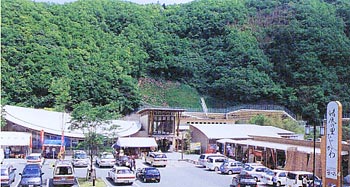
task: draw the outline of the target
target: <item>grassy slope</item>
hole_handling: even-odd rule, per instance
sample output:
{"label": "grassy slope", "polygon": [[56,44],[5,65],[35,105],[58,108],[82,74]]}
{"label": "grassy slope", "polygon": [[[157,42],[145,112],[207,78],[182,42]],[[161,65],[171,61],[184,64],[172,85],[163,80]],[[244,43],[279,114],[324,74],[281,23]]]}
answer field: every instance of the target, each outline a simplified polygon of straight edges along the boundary
{"label": "grassy slope", "polygon": [[152,106],[174,107],[193,108],[200,108],[200,96],[198,92],[193,88],[189,86],[180,83],[161,80],[156,80],[149,78],[144,78],[139,81],[139,87],[142,98],[143,103]]}

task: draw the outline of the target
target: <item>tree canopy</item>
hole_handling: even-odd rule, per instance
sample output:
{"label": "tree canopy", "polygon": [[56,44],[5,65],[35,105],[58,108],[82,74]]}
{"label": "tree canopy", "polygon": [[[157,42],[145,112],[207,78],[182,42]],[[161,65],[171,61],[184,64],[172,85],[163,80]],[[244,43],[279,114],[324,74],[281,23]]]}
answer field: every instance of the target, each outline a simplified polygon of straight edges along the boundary
{"label": "tree canopy", "polygon": [[[262,1],[256,0],[239,1],[231,0],[197,0],[186,4],[172,5],[149,4],[143,5],[117,0],[79,0],[71,3],[59,4],[36,2],[28,0],[4,0],[1,4],[2,11],[1,18],[1,83],[2,103],[39,108],[50,107],[59,110],[73,110],[74,106],[83,102],[88,102],[94,107],[109,107],[111,111],[123,114],[130,113],[141,104],[142,99],[138,85],[139,78],[150,77],[160,80],[179,82],[195,88],[201,95],[215,98],[218,101],[224,101],[226,105],[267,103],[280,104],[309,119],[322,117],[328,101],[337,100],[343,104],[343,111],[349,111],[350,107],[350,40],[349,36],[350,20],[350,3],[345,0],[326,1],[314,0],[307,1],[287,0]],[[208,107],[218,107],[214,105]]]}

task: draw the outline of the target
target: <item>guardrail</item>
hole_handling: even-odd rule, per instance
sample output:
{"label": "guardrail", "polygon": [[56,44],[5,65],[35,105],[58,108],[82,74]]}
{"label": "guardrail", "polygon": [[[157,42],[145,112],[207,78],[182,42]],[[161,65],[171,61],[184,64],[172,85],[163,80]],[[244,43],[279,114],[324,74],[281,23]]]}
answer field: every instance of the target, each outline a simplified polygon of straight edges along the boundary
{"label": "guardrail", "polygon": [[[230,107],[224,108],[208,108],[208,113],[226,113],[239,110],[245,109],[264,110],[282,110],[284,111],[294,119],[296,119],[296,115],[288,109],[286,107],[278,105],[239,105],[237,106]],[[187,113],[188,112],[203,112],[203,109],[201,108],[187,108],[171,107],[167,107],[147,106],[143,106],[139,108],[138,107],[137,111],[142,109],[149,108],[164,108],[181,109],[185,109]]]}

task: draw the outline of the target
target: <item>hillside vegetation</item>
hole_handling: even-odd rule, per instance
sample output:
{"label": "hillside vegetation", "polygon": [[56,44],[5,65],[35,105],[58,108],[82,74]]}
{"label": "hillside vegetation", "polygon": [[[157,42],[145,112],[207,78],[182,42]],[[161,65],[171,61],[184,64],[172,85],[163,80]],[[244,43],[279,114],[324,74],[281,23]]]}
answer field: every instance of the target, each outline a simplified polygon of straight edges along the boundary
{"label": "hillside vegetation", "polygon": [[[1,83],[2,104],[7,104],[41,108],[47,107],[59,110],[73,110],[76,105],[82,102],[88,102],[93,106],[104,106],[121,114],[126,114],[143,104],[178,107],[198,107],[200,95],[211,99],[209,107],[224,106],[265,103],[282,105],[310,120],[322,117],[328,102],[332,100],[339,100],[343,105],[343,112],[349,112],[350,104],[350,2],[346,0],[272,0],[268,1],[254,0],[237,1],[233,0],[198,0],[190,3],[177,5],[164,5],[154,4],[142,5],[116,0],[81,0],[65,4],[40,3],[27,0],[2,0],[1,5],[2,12],[1,17]],[[146,84],[140,87],[138,83],[152,79],[163,85]],[[171,81],[171,89],[162,84]],[[157,88],[159,92],[151,91]]]}

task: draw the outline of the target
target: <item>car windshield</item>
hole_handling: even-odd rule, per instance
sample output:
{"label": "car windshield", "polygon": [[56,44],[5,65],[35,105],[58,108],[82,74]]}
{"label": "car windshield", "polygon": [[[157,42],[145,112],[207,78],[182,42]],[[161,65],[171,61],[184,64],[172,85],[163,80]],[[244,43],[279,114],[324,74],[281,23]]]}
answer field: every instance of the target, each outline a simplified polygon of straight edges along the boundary
{"label": "car windshield", "polygon": [[26,176],[40,176],[40,169],[35,167],[28,167],[23,170],[23,175]]}
{"label": "car windshield", "polygon": [[167,158],[165,154],[157,154],[156,153],[155,158]]}
{"label": "car windshield", "polygon": [[57,167],[56,171],[55,172],[56,175],[71,175],[72,173],[72,168],[70,167]]}
{"label": "car windshield", "polygon": [[113,159],[115,157],[111,154],[104,154],[102,157],[102,158],[107,159]]}
{"label": "car windshield", "polygon": [[132,172],[130,170],[126,169],[121,169],[123,170],[118,170],[117,173],[120,174],[131,174]]}
{"label": "car windshield", "polygon": [[77,153],[79,154],[75,154],[75,158],[78,159],[86,159],[87,157],[87,155],[83,153]]}
{"label": "car windshield", "polygon": [[39,158],[39,156],[27,156],[27,160],[38,160]]}
{"label": "car windshield", "polygon": [[251,171],[255,168],[248,166],[243,169],[247,171]]}
{"label": "car windshield", "polygon": [[147,169],[146,172],[148,174],[159,174],[159,171],[156,169]]}
{"label": "car windshield", "polygon": [[240,175],[240,178],[243,179],[254,179],[254,177],[250,175]]}
{"label": "car windshield", "polygon": [[7,170],[8,171],[9,170],[5,169],[1,169],[1,176],[7,176],[8,174]]}
{"label": "car windshield", "polygon": [[125,157],[121,157],[121,160],[125,161],[129,160],[129,159],[126,155]]}
{"label": "car windshield", "polygon": [[271,176],[275,175],[274,174],[274,171],[270,170],[266,170],[265,172],[267,172],[265,173]]}

